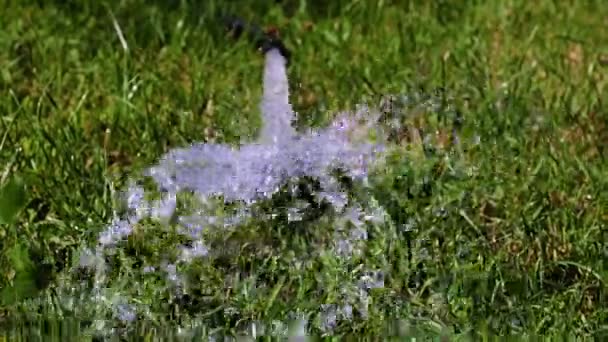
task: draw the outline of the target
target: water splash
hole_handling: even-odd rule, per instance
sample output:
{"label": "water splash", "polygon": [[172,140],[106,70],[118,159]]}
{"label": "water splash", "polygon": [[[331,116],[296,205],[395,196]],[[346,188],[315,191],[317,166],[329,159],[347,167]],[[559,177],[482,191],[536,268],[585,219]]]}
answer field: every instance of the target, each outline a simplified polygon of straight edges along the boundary
{"label": "water splash", "polygon": [[[144,175],[152,177],[161,194],[160,199],[148,200],[142,187],[133,182],[125,194],[127,212],[123,216],[115,217],[112,223],[100,233],[96,251],[83,254],[80,267],[88,266],[94,267],[95,277],[94,293],[101,293],[107,285],[109,265],[99,265],[99,261],[121,241],[133,233],[134,226],[145,219],[151,218],[166,223],[174,222],[179,226],[178,233],[195,240],[188,246],[178,247],[180,254],[176,263],[191,263],[194,259],[207,256],[211,251],[203,237],[203,232],[213,229],[224,229],[240,224],[253,214],[247,206],[264,199],[268,199],[290,180],[299,177],[311,177],[319,181],[320,188],[314,195],[318,201],[326,201],[339,212],[348,206],[348,195],[342,190],[339,180],[333,176],[333,171],[338,169],[353,180],[365,180],[371,163],[384,148],[383,144],[370,142],[366,135],[380,115],[363,105],[353,113],[340,113],[332,124],[325,128],[312,130],[307,134],[298,134],[291,124],[296,116],[289,101],[288,79],[286,72],[286,61],[278,49],[270,49],[265,55],[263,98],[260,105],[263,116],[263,125],[258,139],[253,142],[244,142],[238,147],[222,144],[196,144],[190,147],[172,150],[160,159],[159,163],[144,171]],[[221,218],[213,215],[213,204],[206,211],[202,204],[215,196],[220,196],[225,203],[242,202],[245,207]],[[336,243],[353,247],[339,252],[345,256],[351,254],[357,242],[366,238],[365,228],[358,224],[355,232],[345,233],[345,238],[336,235]],[[162,269],[169,283],[179,288],[184,285],[175,263],[165,263],[161,265],[146,265],[146,270]],[[202,207],[186,214],[178,214],[178,196],[185,191],[194,195]],[[301,220],[300,212],[306,210],[306,204],[299,208],[292,208],[289,215],[291,221]],[[365,217],[364,213],[356,209],[357,216]],[[118,312],[125,308],[125,302],[121,308],[113,308]]]}
{"label": "water splash", "polygon": [[[266,53],[263,98],[261,104],[263,123],[259,139],[252,143],[246,143],[237,148],[223,144],[197,144],[191,147],[173,150],[161,159],[160,163],[147,170],[146,174],[152,177],[162,190],[170,194],[185,190],[193,191],[203,199],[215,195],[222,195],[226,201],[243,201],[250,203],[261,198],[267,198],[277,191],[287,180],[296,177],[310,176],[321,180],[323,190],[319,195],[331,202],[341,197],[330,171],[339,168],[345,170],[348,176],[359,179],[366,177],[370,161],[383,149],[383,144],[372,144],[361,139],[366,129],[370,128],[379,115],[364,107],[359,108],[355,115],[346,112],[339,115],[332,125],[324,129],[315,130],[305,135],[298,135],[292,125],[295,114],[289,102],[288,81],[286,74],[285,58],[275,48]],[[168,207],[164,211],[168,216],[172,208]]]}
{"label": "water splash", "polygon": [[263,125],[260,136],[259,142],[263,144],[268,143],[278,144],[285,143],[296,135],[296,132],[292,125],[292,121],[294,118],[294,113],[289,100],[288,80],[286,70],[286,60],[277,49],[272,49],[266,53],[263,81],[263,97],[261,105],[261,110],[263,117]]}
{"label": "water splash", "polygon": [[[374,201],[364,204],[354,203],[333,171],[339,170],[341,175],[362,183],[366,182],[372,165],[386,150],[390,132],[384,131],[378,123],[383,111],[359,105],[354,112],[340,112],[328,127],[310,130],[307,134],[299,134],[291,124],[296,115],[289,101],[289,90],[285,59],[277,49],[270,49],[265,55],[263,97],[260,106],[263,117],[263,123],[258,139],[252,142],[243,142],[237,147],[225,144],[203,143],[170,151],[155,164],[142,173],[153,179],[160,193],[160,199],[148,200],[144,188],[133,181],[125,193],[126,211],[123,215],[115,217],[111,224],[99,235],[97,248],[82,254],[80,266],[93,269],[95,277],[93,293],[103,293],[110,281],[108,271],[112,268],[103,262],[105,255],[132,233],[136,224],[150,218],[163,224],[177,226],[177,233],[192,240],[189,245],[177,246],[177,260],[165,260],[159,265],[143,264],[142,272],[158,272],[164,274],[168,283],[175,287],[177,298],[187,283],[177,266],[215,254],[205,239],[205,232],[234,228],[259,213],[250,209],[255,203],[269,199],[292,180],[308,176],[318,181],[319,189],[313,192],[316,201],[328,203],[337,213],[332,253],[343,260],[362,255],[368,235],[368,225],[382,225],[390,221],[384,210]],[[371,270],[352,285],[356,300],[342,303],[328,314],[329,320],[323,319],[330,331],[336,318],[351,319],[355,307],[361,317],[367,317],[368,289],[384,286],[384,273],[380,270]],[[300,222],[309,204],[295,201],[294,207],[288,208],[287,221]],[[135,308],[122,301],[112,307],[116,315],[130,320],[135,318]],[[179,195],[184,193],[192,194],[196,201],[196,208],[189,207],[185,212],[180,211]],[[218,214],[217,205],[241,203],[237,210]],[[375,130],[374,139],[370,139],[370,132]]]}

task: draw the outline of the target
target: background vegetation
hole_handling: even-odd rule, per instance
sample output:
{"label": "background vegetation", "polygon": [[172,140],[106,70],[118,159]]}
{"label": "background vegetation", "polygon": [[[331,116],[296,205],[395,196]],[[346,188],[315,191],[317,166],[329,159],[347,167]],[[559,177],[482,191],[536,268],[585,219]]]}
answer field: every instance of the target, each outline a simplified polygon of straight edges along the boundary
{"label": "background vegetation", "polygon": [[[238,142],[241,137],[254,135],[260,124],[258,109],[263,59],[247,42],[227,39],[220,18],[225,12],[280,29],[281,36],[293,52],[289,73],[292,84],[292,99],[304,125],[322,125],[337,111],[365,101],[377,102],[382,95],[444,90],[462,113],[462,149],[419,159],[410,156],[413,142],[402,141],[405,158],[397,158],[374,183],[375,194],[402,232],[397,244],[381,250],[368,262],[393,267],[383,289],[373,290],[370,319],[342,323],[335,333],[384,333],[389,320],[398,318],[440,334],[573,334],[606,338],[608,334],[608,299],[606,291],[608,251],[608,162],[607,92],[608,44],[608,8],[603,1],[332,1],[328,3],[302,0],[264,1],[16,1],[0,0],[0,147],[0,324],[34,309],[28,298],[54,298],[57,279],[71,265],[74,248],[94,237],[112,219],[112,192],[123,187],[127,176],[157,160],[165,151],[197,141]],[[174,317],[176,308],[200,312],[229,303],[238,309],[238,318],[218,318],[217,324],[231,329],[244,319],[281,319],[293,307],[313,311],[337,295],[341,282],[350,272],[327,260],[301,270],[269,261],[286,260],[295,241],[265,254],[242,254],[234,265],[245,265],[267,280],[250,296],[245,285],[226,292],[221,279],[204,279],[215,301],[158,307],[158,322]],[[424,115],[411,123],[432,132],[437,129]],[[324,293],[312,296],[320,277],[326,277]],[[220,264],[201,265],[223,273]],[[261,233],[249,232],[240,237],[243,241]],[[316,248],[302,239],[301,249]],[[158,298],[152,290],[141,297]],[[126,45],[121,43],[117,30],[123,32]]]}

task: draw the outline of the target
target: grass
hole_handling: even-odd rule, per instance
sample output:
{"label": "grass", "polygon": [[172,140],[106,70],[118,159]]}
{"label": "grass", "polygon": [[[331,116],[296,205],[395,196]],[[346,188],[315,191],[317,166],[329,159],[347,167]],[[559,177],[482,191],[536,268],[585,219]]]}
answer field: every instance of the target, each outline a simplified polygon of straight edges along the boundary
{"label": "grass", "polygon": [[[321,246],[330,228],[324,222],[305,225],[306,233],[286,234],[280,222],[245,227],[222,242],[241,250],[208,263],[195,263],[190,270],[201,284],[188,303],[174,303],[168,290],[152,277],[134,285],[128,271],[140,253],[151,258],[175,237],[146,230],[134,256],[125,248],[115,283],[117,290],[152,306],[151,324],[162,326],[200,316],[233,334],[249,321],[283,319],[292,311],[314,315],[322,304],[338,303],[344,285],[361,273],[357,265],[391,271],[384,288],[371,291],[368,320],[360,317],[339,323],[335,334],[383,334],[394,319],[426,333],[478,338],[488,335],[572,335],[602,339],[608,336],[607,252],[608,189],[606,83],[608,34],[605,22],[608,10],[601,1],[334,1],[331,6],[292,0],[275,4],[260,1],[243,3],[129,0],[116,3],[0,1],[4,15],[0,17],[0,173],[4,196],[0,200],[0,289],[0,325],[20,316],[36,317],[40,303],[58,303],[56,285],[71,263],[75,248],[92,239],[112,218],[113,192],[125,187],[126,177],[156,161],[167,150],[197,141],[238,142],[241,137],[253,136],[260,124],[258,108],[263,60],[247,43],[228,40],[217,18],[221,12],[235,13],[263,25],[276,25],[294,54],[289,71],[294,105],[304,125],[322,125],[337,111],[365,101],[377,101],[381,95],[443,88],[463,114],[462,150],[418,158],[408,144],[374,177],[373,194],[392,217],[395,233],[376,232],[364,256],[347,265],[323,253],[308,255]],[[47,304],[42,318],[75,316],[74,311]],[[412,123],[431,130],[434,124],[424,117]],[[19,203],[21,184],[26,189],[22,207]],[[121,44],[117,31],[123,33],[126,45]]]}

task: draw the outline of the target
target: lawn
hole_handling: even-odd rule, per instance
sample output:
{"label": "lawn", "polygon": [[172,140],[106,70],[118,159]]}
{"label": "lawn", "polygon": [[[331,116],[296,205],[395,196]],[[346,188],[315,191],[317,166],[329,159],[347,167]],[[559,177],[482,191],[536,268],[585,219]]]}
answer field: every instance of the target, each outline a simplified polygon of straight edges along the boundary
{"label": "lawn", "polygon": [[[200,334],[238,334],[265,326],[267,331],[280,331],[287,321],[305,321],[309,334],[368,336],[397,335],[475,339],[499,335],[608,338],[608,149],[607,73],[608,62],[608,8],[603,1],[454,1],[332,1],[330,5],[305,0],[265,1],[16,1],[2,0],[0,22],[0,341],[25,322],[74,321],[76,329],[109,332],[113,326],[125,334],[156,333],[164,329],[196,326]],[[85,246],[94,246],[99,233],[113,220],[119,195],[138,172],[155,163],[166,152],[198,142],[234,144],[255,138],[262,124],[260,112],[264,58],[248,41],[227,36],[221,17],[230,13],[265,27],[275,26],[292,53],[288,70],[292,104],[298,115],[297,129],[326,126],[340,110],[353,110],[361,103],[379,107],[404,96],[424,104],[398,112],[404,127],[394,134],[390,156],[371,173],[368,185],[352,185],[352,196],[387,214],[385,223],[366,223],[367,237],[353,258],[341,258],[330,248],[339,217],[320,204],[303,220],[293,223],[282,211],[268,219],[258,218],[228,232],[210,237],[210,255],[176,268],[189,279],[179,295],[162,271],[144,271],[146,265],[176,257],[172,251],[183,240],[172,224],[145,223],[106,260],[113,266],[103,281],[76,266]],[[295,205],[295,199],[281,192],[255,209],[267,213]],[[106,300],[95,299],[90,287],[102,281]],[[123,309],[139,318],[136,328],[125,319]],[[382,285],[361,287],[362,278]]]}

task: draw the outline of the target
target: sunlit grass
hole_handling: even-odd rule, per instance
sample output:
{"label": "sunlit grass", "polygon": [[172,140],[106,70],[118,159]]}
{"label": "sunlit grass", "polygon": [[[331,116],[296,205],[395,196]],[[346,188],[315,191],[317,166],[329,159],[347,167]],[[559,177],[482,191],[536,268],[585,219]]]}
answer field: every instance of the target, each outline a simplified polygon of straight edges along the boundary
{"label": "sunlit grass", "polygon": [[[340,322],[336,333],[383,334],[393,318],[433,334],[505,334],[606,336],[608,315],[606,293],[607,221],[606,110],[607,7],[600,2],[533,1],[444,2],[383,2],[343,1],[327,6],[304,1],[284,1],[282,5],[205,2],[146,2],[135,0],[108,5],[82,3],[3,1],[0,23],[0,181],[6,185],[16,175],[25,181],[27,201],[13,224],[0,225],[0,289],[0,323],[36,305],[16,297],[38,294],[48,313],[70,315],[71,310],[60,309],[54,285],[72,261],[72,251],[111,221],[114,192],[125,188],[127,177],[157,160],[165,151],[197,141],[236,142],[255,135],[261,124],[258,111],[263,60],[247,42],[226,39],[219,18],[226,11],[263,24],[277,26],[293,54],[289,71],[294,105],[301,125],[325,125],[335,112],[366,101],[377,105],[384,94],[432,93],[441,87],[462,114],[461,148],[447,154],[420,154],[419,141],[406,130],[397,140],[402,148],[373,178],[373,194],[392,217],[399,239],[370,242],[366,266],[392,270],[384,288],[372,291],[369,319]],[[359,275],[328,256],[311,254],[299,265],[294,250],[304,254],[326,241],[332,230],[321,223],[306,235],[287,233],[272,223],[266,226],[248,226],[225,237],[225,246],[239,249],[239,254],[226,253],[216,264],[194,264],[189,272],[206,275],[190,303],[169,303],[170,293],[154,276],[135,285],[128,273],[116,274],[116,287],[155,308],[151,325],[212,317],[215,324],[234,332],[251,320],[288,320],[287,312],[317,313],[321,305],[337,301],[342,286]],[[142,247],[150,258],[172,243],[176,237],[147,230],[140,241],[159,241]],[[427,133],[449,126],[422,112],[406,123]],[[125,248],[122,271],[138,258]],[[113,16],[128,45],[122,45],[112,20]],[[445,132],[437,132],[433,145],[439,145]],[[249,277],[225,279],[245,270]],[[136,240],[128,245],[139,252]]]}

